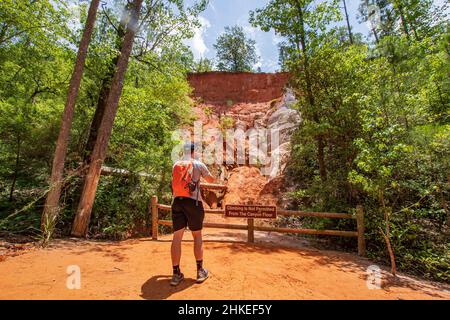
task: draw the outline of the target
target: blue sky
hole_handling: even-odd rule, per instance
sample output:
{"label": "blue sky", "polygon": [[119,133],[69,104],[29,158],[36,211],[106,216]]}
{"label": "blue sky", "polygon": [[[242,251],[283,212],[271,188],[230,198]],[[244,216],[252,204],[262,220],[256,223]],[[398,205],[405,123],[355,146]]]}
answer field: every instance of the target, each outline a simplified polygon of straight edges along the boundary
{"label": "blue sky", "polygon": [[[260,57],[260,62],[256,67],[261,67],[262,71],[267,72],[274,72],[279,68],[278,63],[278,51],[277,44],[281,39],[275,35],[273,31],[266,33],[256,28],[252,28],[249,23],[249,12],[254,9],[264,7],[270,0],[211,0],[206,10],[201,14],[199,19],[203,26],[197,30],[194,38],[186,42],[191,48],[196,59],[202,57],[206,57],[211,59],[215,59],[215,51],[213,45],[216,41],[217,37],[223,32],[226,26],[239,25],[243,27],[249,37],[256,40],[257,48],[257,52]],[[358,6],[361,0],[347,0],[347,4],[351,22],[354,32],[358,32],[368,36],[369,30],[365,23],[359,24],[356,17]],[[442,3],[447,0],[436,0],[437,3]],[[192,3],[193,0],[188,0],[187,3]],[[344,25],[344,21],[340,24]]]}

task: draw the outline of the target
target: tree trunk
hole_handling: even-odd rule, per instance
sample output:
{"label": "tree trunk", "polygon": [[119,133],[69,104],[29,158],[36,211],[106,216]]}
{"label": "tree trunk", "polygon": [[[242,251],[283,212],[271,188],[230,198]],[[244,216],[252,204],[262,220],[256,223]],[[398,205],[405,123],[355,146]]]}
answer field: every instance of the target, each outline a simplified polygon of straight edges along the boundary
{"label": "tree trunk", "polygon": [[[82,167],[87,169],[89,164],[90,158],[94,148],[98,133],[99,128],[106,108],[107,101],[110,91],[112,80],[114,76],[118,60],[120,55],[117,53],[117,55],[113,57],[108,67],[107,71],[102,80],[100,91],[96,106],[95,111],[89,130],[88,138],[84,145],[82,152],[83,163]],[[117,32],[115,47],[116,53],[121,51],[121,48],[125,31],[127,17],[127,13],[130,8],[127,2],[126,8],[123,12]],[[72,207],[73,211],[77,211],[75,205],[79,203],[80,198],[86,174],[86,170],[82,170],[80,173],[81,177],[74,190],[74,197],[72,203]]]}
{"label": "tree trunk", "polygon": [[391,263],[391,272],[394,277],[396,277],[396,260],[394,252],[391,244],[390,237],[390,220],[389,222],[390,215],[390,211],[386,211],[385,214],[385,220],[386,226],[384,232],[381,227],[380,230],[382,234],[386,244],[388,251]]}
{"label": "tree trunk", "polygon": [[347,25],[348,31],[349,36],[350,44],[353,45],[353,36],[349,19],[349,17],[346,2],[346,0],[343,0],[344,10],[346,18]]}
{"label": "tree trunk", "polygon": [[403,30],[408,39],[410,38],[409,30],[408,26],[404,12],[402,4],[398,1],[394,1],[394,5],[398,12],[400,16],[401,24],[403,28]]}
{"label": "tree trunk", "polygon": [[385,241],[388,251],[390,259],[391,265],[391,272],[394,277],[396,277],[396,260],[394,250],[393,250],[390,238],[390,219],[392,212],[392,208],[388,207],[386,207],[386,205],[384,197],[384,191],[380,191],[380,201],[384,212],[385,226],[385,231],[380,227],[380,231]]}
{"label": "tree trunk", "polygon": [[47,196],[41,221],[41,229],[44,231],[47,224],[55,219],[59,210],[59,201],[62,185],[62,180],[64,172],[64,166],[70,135],[76,101],[85,63],[88,48],[95,23],[98,8],[100,0],[92,0],[90,6],[86,23],[82,38],[80,42],[79,48],[72,76],[69,87],[66,103],[62,117],[60,130],[56,146],[52,167],[52,171],[50,179],[50,188]]}
{"label": "tree trunk", "polygon": [[[112,60],[107,72],[104,78],[103,78],[97,105],[92,122],[90,127],[89,136],[86,143],[84,150],[83,157],[83,161],[87,164],[94,148],[98,133],[99,128],[105,111],[108,97],[110,93],[111,85],[119,58],[119,54],[117,54]],[[122,44],[125,34],[125,30],[126,18],[124,13],[118,28],[115,48],[117,52],[121,52],[122,48]]]}
{"label": "tree trunk", "polygon": [[376,44],[380,43],[379,42],[379,38],[377,32],[375,28],[372,28],[372,32],[374,35]]}
{"label": "tree trunk", "polygon": [[[383,236],[386,243],[386,244],[390,258],[391,264],[391,272],[394,277],[396,277],[396,262],[394,253],[391,245],[390,238],[390,234],[388,230],[386,230],[386,234],[380,227],[380,230]],[[388,227],[385,228],[388,229]]]}
{"label": "tree trunk", "polygon": [[114,76],[107,102],[107,106],[100,126],[96,142],[91,158],[89,169],[86,177],[77,212],[72,229],[72,236],[86,236],[92,208],[101,171],[101,167],[105,157],[107,148],[118,107],[119,100],[122,92],[124,78],[127,69],[135,35],[141,7],[143,0],[134,0],[131,11],[131,18],[126,28],[126,33],[122,45],[121,53],[116,68],[117,70]]}
{"label": "tree trunk", "polygon": [[115,61],[114,67],[111,68],[105,78],[103,79],[99,96],[93,119],[90,127],[89,134],[87,141],[84,148],[83,155],[83,159],[84,163],[88,163],[91,155],[94,148],[98,133],[99,128],[106,108],[107,99],[110,93],[110,89],[111,81],[114,75],[115,67],[117,63],[118,57]]}
{"label": "tree trunk", "polygon": [[14,198],[14,194],[15,188],[16,183],[18,174],[20,161],[21,141],[20,135],[19,134],[17,138],[17,142],[16,159],[14,172],[13,179],[10,191],[9,201],[12,202]]}

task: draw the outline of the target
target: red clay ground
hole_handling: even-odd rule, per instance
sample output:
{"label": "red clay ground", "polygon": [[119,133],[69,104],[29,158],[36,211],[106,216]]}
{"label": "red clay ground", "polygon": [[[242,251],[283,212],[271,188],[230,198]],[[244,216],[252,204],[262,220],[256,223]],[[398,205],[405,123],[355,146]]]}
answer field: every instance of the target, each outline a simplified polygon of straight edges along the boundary
{"label": "red clay ground", "polygon": [[[383,287],[379,290],[369,290],[366,285],[366,268],[372,263],[353,254],[316,250],[303,247],[301,242],[296,244],[292,239],[256,234],[257,243],[265,236],[264,244],[249,245],[242,242],[227,242],[233,239],[242,240],[245,234],[209,229],[205,235],[205,262],[212,276],[202,285],[195,284],[195,262],[193,261],[191,235],[187,234],[183,248],[182,269],[187,279],[177,288],[169,287],[170,268],[170,237],[164,236],[159,242],[148,239],[130,240],[118,243],[72,240],[56,241],[47,249],[32,248],[23,250],[19,255],[13,256],[4,255],[0,262],[0,299],[226,299],[230,300],[247,299],[450,299],[449,286],[434,284],[402,276],[395,283],[383,271]],[[66,289],[67,270],[68,265],[78,265],[81,269],[81,290]]]}

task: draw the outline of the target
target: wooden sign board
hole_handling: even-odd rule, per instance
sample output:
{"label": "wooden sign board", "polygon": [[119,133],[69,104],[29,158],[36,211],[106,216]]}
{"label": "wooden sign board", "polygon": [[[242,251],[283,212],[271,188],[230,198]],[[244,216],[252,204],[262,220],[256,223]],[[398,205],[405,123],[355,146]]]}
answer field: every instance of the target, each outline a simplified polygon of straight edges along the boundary
{"label": "wooden sign board", "polygon": [[225,205],[225,217],[238,218],[243,218],[266,219],[277,219],[277,210],[276,206],[268,206],[246,205]]}

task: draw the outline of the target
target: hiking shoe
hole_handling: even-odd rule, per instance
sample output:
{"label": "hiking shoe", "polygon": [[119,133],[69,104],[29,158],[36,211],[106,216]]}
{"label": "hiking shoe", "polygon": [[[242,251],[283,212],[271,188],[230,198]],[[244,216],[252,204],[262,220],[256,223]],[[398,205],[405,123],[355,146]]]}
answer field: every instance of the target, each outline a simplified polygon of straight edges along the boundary
{"label": "hiking shoe", "polygon": [[170,283],[171,286],[176,286],[184,280],[184,274],[182,273],[178,274],[174,274],[172,277],[172,279]]}
{"label": "hiking shoe", "polygon": [[203,269],[203,268],[197,271],[197,283],[201,283],[205,281],[208,278],[209,274],[207,269]]}

